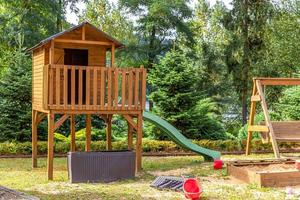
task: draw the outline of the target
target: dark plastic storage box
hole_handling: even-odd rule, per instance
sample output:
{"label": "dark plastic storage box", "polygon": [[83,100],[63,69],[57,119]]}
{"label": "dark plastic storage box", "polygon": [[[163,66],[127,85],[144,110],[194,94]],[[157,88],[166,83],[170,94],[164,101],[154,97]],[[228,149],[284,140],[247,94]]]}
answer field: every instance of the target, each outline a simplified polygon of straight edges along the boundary
{"label": "dark plastic storage box", "polygon": [[110,182],[115,181],[121,179],[127,179],[135,177],[135,153],[131,151],[106,151],[104,152],[68,152],[68,172],[71,183],[76,183],[99,182]]}

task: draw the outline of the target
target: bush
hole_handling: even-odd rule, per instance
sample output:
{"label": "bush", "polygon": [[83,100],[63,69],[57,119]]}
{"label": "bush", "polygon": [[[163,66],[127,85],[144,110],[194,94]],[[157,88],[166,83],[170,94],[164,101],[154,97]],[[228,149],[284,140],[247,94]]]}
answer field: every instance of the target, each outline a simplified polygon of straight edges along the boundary
{"label": "bush", "polygon": [[[193,143],[203,147],[220,151],[232,152],[237,151],[245,151],[246,142],[244,139],[241,143],[237,140],[194,140]],[[163,141],[144,139],[143,142],[143,151],[155,153],[160,152],[166,152],[170,153],[179,152],[187,152],[172,141]],[[31,143],[29,142],[20,143],[10,142],[0,143],[0,155],[31,155]],[[268,150],[272,150],[272,147],[270,143],[266,144],[262,144],[261,140],[255,138],[252,142],[252,151]],[[65,154],[69,151],[70,147],[70,143],[60,142],[55,142],[54,147],[54,152],[57,154]],[[105,141],[93,141],[91,144],[91,149],[94,151],[105,151],[106,147]],[[117,141],[112,143],[113,150],[123,150],[127,149],[127,141]],[[38,142],[38,153],[42,155],[47,154],[47,142]],[[290,149],[299,147],[299,143],[280,143],[279,146],[281,148]],[[85,151],[85,141],[76,141],[76,151]]]}

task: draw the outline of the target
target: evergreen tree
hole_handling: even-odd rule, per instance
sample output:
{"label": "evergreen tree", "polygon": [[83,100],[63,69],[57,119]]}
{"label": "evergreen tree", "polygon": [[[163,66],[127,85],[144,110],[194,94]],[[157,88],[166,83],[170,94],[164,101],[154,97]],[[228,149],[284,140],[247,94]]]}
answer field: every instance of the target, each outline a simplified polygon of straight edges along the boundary
{"label": "evergreen tree", "polygon": [[0,141],[10,140],[23,141],[29,140],[31,137],[31,66],[30,57],[25,53],[25,49],[23,46],[24,37],[19,34],[17,38],[16,42],[18,46],[10,52],[11,57],[9,59],[9,67],[5,71],[0,81]]}

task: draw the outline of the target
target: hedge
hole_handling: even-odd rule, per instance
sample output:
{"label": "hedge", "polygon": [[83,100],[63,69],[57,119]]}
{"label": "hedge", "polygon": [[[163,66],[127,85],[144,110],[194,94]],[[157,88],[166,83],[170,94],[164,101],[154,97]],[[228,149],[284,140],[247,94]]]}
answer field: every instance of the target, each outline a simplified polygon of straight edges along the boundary
{"label": "hedge", "polygon": [[[246,141],[240,142],[236,140],[200,140],[198,141],[193,141],[194,143],[206,148],[222,151],[231,152],[240,151],[245,149]],[[171,141],[163,141],[144,139],[143,142],[143,152],[165,152],[167,153],[180,152],[186,151]],[[0,155],[27,155],[31,154],[31,142],[17,143],[19,142],[7,142],[3,143],[0,143]],[[252,151],[271,150],[271,144],[262,144],[261,140],[252,140]],[[69,151],[70,145],[69,143],[55,142],[54,151],[58,154],[65,154]],[[93,141],[91,144],[91,149],[94,151],[101,151],[105,150],[105,141]],[[118,141],[116,142],[112,142],[113,150],[122,150],[127,149],[127,141]],[[47,154],[47,142],[42,141],[38,143],[38,154]],[[280,143],[279,146],[280,148],[289,149],[298,148],[300,144],[294,143]],[[85,147],[85,141],[76,141],[76,150],[80,151],[84,151]]]}

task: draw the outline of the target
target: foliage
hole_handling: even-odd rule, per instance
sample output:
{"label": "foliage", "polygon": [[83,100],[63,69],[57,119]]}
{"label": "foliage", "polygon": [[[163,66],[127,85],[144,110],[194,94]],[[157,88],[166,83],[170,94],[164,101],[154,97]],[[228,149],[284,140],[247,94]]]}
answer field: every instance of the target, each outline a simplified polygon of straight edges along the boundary
{"label": "foliage", "polygon": [[201,80],[202,76],[201,71],[194,66],[195,62],[187,57],[181,50],[172,50],[171,52],[167,53],[165,57],[161,59],[159,64],[155,65],[154,68],[149,76],[149,81],[156,90],[156,91],[151,94],[151,97],[155,103],[155,111],[161,116],[173,124],[189,138],[206,138],[217,139],[222,137],[224,130],[218,119],[218,105],[211,100],[200,96],[201,92],[197,86],[197,82]]}
{"label": "foliage", "polygon": [[11,52],[9,60],[8,69],[4,72],[3,76],[0,81],[0,141],[10,140],[23,141],[29,140],[31,137],[31,63],[29,58],[26,54],[23,46],[24,36],[20,34],[16,39],[19,46]]}

